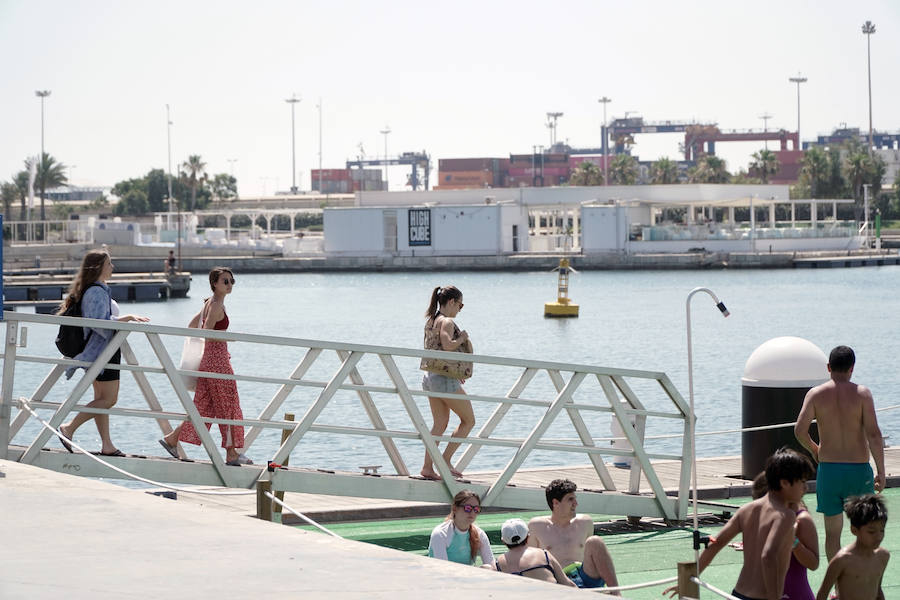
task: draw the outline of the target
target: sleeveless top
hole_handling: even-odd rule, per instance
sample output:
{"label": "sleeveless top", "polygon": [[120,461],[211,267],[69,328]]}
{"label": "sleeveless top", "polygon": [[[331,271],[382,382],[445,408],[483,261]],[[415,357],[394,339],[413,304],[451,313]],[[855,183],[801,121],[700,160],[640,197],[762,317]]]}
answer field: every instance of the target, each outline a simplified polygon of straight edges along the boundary
{"label": "sleeveless top", "polygon": [[[815,597],[808,582],[807,573],[807,568],[800,563],[791,551],[789,567],[784,580],[784,587],[783,600],[815,600]],[[801,509],[796,512],[798,516],[807,510]]]}
{"label": "sleeveless top", "polygon": [[[545,568],[553,574],[553,569],[550,563],[548,554],[546,550],[544,551],[546,564],[533,566],[519,571],[511,572],[509,573],[514,575],[523,576],[527,572],[534,570]],[[501,571],[499,560],[495,560],[495,567],[497,571]]]}

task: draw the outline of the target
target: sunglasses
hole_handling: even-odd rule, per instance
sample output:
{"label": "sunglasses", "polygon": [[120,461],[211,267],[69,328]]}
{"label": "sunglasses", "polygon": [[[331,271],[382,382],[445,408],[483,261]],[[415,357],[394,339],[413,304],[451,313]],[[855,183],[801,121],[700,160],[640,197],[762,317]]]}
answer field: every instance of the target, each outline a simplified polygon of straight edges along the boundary
{"label": "sunglasses", "polygon": [[473,513],[478,514],[480,513],[482,509],[480,506],[468,505],[462,505],[461,507],[466,513],[470,513],[475,512]]}
{"label": "sunglasses", "polygon": [[225,278],[221,280],[221,284],[222,283],[226,285],[232,285],[236,283],[236,281],[235,279],[231,279]]}
{"label": "sunglasses", "polygon": [[460,302],[459,303],[459,310],[460,310],[464,307],[464,303]]}

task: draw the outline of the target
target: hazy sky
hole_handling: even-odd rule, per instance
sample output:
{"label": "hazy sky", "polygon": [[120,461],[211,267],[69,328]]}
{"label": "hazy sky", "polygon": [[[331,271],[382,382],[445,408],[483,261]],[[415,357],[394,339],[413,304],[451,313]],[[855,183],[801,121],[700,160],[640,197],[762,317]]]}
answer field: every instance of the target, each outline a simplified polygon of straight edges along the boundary
{"label": "hazy sky", "polygon": [[[40,152],[40,102],[34,90],[52,90],[45,102],[45,150],[69,166],[74,185],[109,185],[167,165],[166,104],[171,105],[173,168],[190,154],[201,154],[211,174],[233,170],[244,197],[291,186],[291,116],[285,99],[296,93],[303,101],[296,105],[297,178],[300,189],[310,188],[310,169],[318,166],[318,98],[323,100],[323,167],[339,168],[358,155],[361,143],[368,158],[384,155],[384,137],[378,132],[389,124],[388,153],[426,150],[435,160],[434,181],[439,158],[510,155],[530,152],[534,144],[549,144],[545,112],[561,111],[557,138],[578,147],[600,145],[601,95],[610,96],[609,119],[633,112],[649,120],[715,121],[723,128],[762,129],[761,114],[770,113],[769,129],[797,127],[796,85],[787,81],[799,71],[810,80],[801,86],[801,137],[827,133],[841,123],[867,130],[866,41],[860,26],[868,19],[877,25],[872,40],[873,115],[876,130],[900,131],[900,1],[807,1],[551,1],[357,2],[337,0],[306,2],[0,0],[0,180],[8,180],[23,167],[23,158]],[[678,156],[679,134],[638,135],[634,153],[644,160]],[[717,144],[731,171],[745,165],[760,143]],[[405,189],[406,168],[391,168],[391,189]]]}

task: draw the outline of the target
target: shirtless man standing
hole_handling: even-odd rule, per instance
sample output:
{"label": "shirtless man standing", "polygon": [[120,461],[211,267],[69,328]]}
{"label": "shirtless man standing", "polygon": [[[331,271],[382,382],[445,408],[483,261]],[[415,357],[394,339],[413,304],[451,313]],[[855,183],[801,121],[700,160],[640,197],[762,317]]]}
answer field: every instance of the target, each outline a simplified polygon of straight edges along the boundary
{"label": "shirtless man standing", "polygon": [[[813,388],[807,393],[795,427],[795,436],[802,445],[809,450],[818,463],[817,486],[817,511],[824,514],[826,556],[830,561],[841,548],[842,515],[844,503],[850,497],[882,490],[885,483],[884,451],[882,434],[877,422],[872,394],[867,387],[850,382],[855,363],[855,353],[848,346],[838,346],[831,351],[828,364],[831,380]],[[809,429],[813,418],[817,421],[820,441],[818,445],[810,438]],[[874,477],[869,461],[870,453],[875,462],[877,473]]]}
{"label": "shirtless man standing", "polygon": [[599,536],[593,535],[593,522],[589,514],[577,514],[576,484],[568,480],[558,479],[553,481],[546,487],[546,498],[551,511],[550,516],[532,518],[528,525],[529,532],[528,544],[551,552],[563,566],[566,573],[579,588],[616,587],[618,584],[612,559],[605,545]]}

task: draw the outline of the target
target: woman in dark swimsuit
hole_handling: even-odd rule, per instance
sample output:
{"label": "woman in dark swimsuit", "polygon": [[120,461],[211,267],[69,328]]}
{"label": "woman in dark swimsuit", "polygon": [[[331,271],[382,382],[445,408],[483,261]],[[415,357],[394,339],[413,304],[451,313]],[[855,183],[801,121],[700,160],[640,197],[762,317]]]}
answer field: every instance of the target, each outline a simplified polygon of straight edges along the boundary
{"label": "woman in dark swimsuit", "polygon": [[[201,416],[221,419],[236,420],[243,419],[236,382],[232,380],[199,377],[197,381],[194,402]],[[213,296],[205,301],[203,308],[192,320],[189,326],[217,330],[227,330],[229,322],[224,303],[225,296],[231,293],[236,278],[228,267],[214,267],[208,275]],[[221,340],[206,339],[203,356],[197,370],[225,374],[233,374],[226,342]],[[226,450],[226,465],[253,464],[249,459],[242,459],[237,449],[244,446],[244,426],[219,424],[222,437],[222,445]],[[181,442],[200,444],[200,438],[191,422],[183,422],[159,442],[173,457],[177,458],[176,443]],[[205,426],[210,429],[210,422]]]}
{"label": "woman in dark swimsuit", "polygon": [[[497,571],[531,578],[549,582],[554,582],[571,587],[575,587],[574,582],[564,573],[560,564],[553,556],[546,551],[536,547],[528,546],[528,527],[522,519],[509,519],[501,526],[501,539],[509,551],[496,559],[493,566]],[[491,569],[491,564],[486,566]]]}

